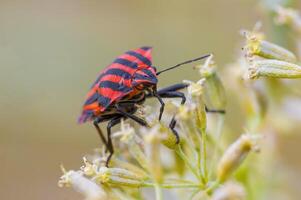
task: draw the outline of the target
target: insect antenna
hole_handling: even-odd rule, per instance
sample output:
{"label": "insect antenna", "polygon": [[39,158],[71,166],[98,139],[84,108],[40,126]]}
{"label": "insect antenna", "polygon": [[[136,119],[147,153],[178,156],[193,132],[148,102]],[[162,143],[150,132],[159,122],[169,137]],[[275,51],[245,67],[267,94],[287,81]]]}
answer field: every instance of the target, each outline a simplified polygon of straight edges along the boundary
{"label": "insect antenna", "polygon": [[183,62],[171,67],[167,68],[156,73],[156,75],[158,75],[162,73],[163,72],[165,72],[178,67],[183,65],[191,63],[196,61],[201,60],[210,56],[212,54],[208,54],[203,56],[202,56],[194,59]]}

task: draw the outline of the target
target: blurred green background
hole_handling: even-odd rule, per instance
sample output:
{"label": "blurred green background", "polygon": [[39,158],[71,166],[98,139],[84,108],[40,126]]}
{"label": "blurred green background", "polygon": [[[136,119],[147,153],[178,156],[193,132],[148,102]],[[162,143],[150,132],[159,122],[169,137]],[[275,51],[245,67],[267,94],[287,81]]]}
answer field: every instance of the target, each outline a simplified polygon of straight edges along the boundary
{"label": "blurred green background", "polygon": [[[257,0],[215,0],[164,1],[156,0],[149,1],[129,0],[110,1],[98,0],[30,0],[26,1],[8,0],[0,0],[0,111],[0,199],[82,199],[80,195],[71,190],[57,188],[57,182],[61,172],[59,166],[62,162],[66,168],[77,168],[81,163],[81,157],[100,145],[100,141],[93,126],[89,124],[79,126],[76,122],[86,93],[100,70],[110,63],[114,58],[125,51],[145,45],[154,46],[153,61],[155,66],[164,67],[210,52],[214,53],[218,64],[221,68],[233,61],[241,47],[239,43],[242,39],[239,34],[240,28],[252,28],[256,21],[265,19]],[[300,140],[295,137],[281,143],[280,153],[285,161],[297,172],[300,166]],[[198,76],[192,68],[182,68],[160,76],[159,85],[163,86],[186,79],[197,80]],[[285,156],[294,154],[294,159]],[[299,181],[295,180],[298,188]]]}

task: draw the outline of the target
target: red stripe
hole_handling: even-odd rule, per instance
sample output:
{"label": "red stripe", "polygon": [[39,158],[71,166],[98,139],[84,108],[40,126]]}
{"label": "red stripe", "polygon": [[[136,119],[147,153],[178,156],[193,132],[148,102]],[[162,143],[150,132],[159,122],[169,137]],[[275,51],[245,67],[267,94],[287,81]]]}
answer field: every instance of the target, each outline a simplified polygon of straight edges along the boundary
{"label": "red stripe", "polygon": [[[117,101],[121,99],[123,97],[127,95],[127,93],[125,93],[118,91],[113,90],[110,88],[100,88],[99,87],[98,92],[101,94],[105,97],[106,97],[111,99],[110,104],[111,104],[115,101]],[[101,111],[102,112],[107,108],[101,108],[100,112]]]}
{"label": "red stripe", "polygon": [[138,53],[147,58],[151,61],[152,61],[152,48],[150,48],[150,49],[146,51],[140,48],[135,50],[133,50],[137,53]]}
{"label": "red stripe", "polygon": [[133,86],[131,84],[132,80],[128,79],[124,79],[123,77],[116,75],[111,75],[109,74],[105,76],[100,79],[100,83],[102,81],[109,81],[121,84],[121,85],[125,85],[125,86],[129,87]]}
{"label": "red stripe", "polygon": [[99,104],[98,102],[94,102],[94,103],[87,105],[86,104],[83,108],[83,110],[93,110],[95,112],[103,109]]}
{"label": "red stripe", "polygon": [[139,70],[135,73],[138,74],[148,76],[147,74],[140,70]]}
{"label": "red stripe", "polygon": [[97,84],[95,85],[94,85],[92,89],[89,89],[91,90],[87,93],[86,98],[87,99],[91,97],[97,90],[98,86],[97,88]]}
{"label": "red stripe", "polygon": [[138,64],[140,68],[140,64],[141,66],[142,64],[145,65],[143,62],[136,57],[131,55],[125,54],[122,55],[118,57],[121,58],[126,59],[130,61]]}

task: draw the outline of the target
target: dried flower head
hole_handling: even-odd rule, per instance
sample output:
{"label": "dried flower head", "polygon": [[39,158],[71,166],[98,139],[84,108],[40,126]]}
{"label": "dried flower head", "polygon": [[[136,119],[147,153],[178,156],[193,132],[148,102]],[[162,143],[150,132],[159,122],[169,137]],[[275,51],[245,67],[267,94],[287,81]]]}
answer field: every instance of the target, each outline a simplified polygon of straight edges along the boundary
{"label": "dried flower head", "polygon": [[254,61],[250,68],[249,69],[249,76],[252,80],[253,79],[260,77],[284,78],[301,78],[301,66],[291,63],[283,61],[275,60],[257,60],[259,61]]}
{"label": "dried flower head", "polygon": [[128,170],[119,168],[114,168],[100,167],[93,179],[93,180],[97,182],[98,183],[119,186],[138,187],[143,186],[144,184],[144,179],[137,174]]}
{"label": "dried flower head", "polygon": [[224,88],[220,78],[219,77],[216,71],[217,66],[216,65],[213,59],[213,55],[211,55],[211,56],[207,58],[204,64],[196,67],[199,69],[200,74],[205,80],[203,84],[203,91],[204,89],[203,96],[204,102],[208,108],[220,110],[224,110],[226,106],[226,97]]}
{"label": "dried flower head", "polygon": [[217,175],[219,182],[224,182],[232,173],[235,169],[241,165],[241,163],[245,158],[251,150],[257,150],[256,139],[257,138],[248,134],[243,134],[234,143],[230,145],[220,160],[218,166],[217,171]]}
{"label": "dried flower head", "polygon": [[296,61],[296,57],[293,53],[286,49],[276,44],[263,40],[263,36],[260,34],[255,33],[246,31],[245,33],[244,31],[244,35],[246,39],[246,44],[244,48],[246,52],[246,58],[250,61],[254,60],[254,56],[257,56],[268,59],[273,59],[285,61],[295,63]]}

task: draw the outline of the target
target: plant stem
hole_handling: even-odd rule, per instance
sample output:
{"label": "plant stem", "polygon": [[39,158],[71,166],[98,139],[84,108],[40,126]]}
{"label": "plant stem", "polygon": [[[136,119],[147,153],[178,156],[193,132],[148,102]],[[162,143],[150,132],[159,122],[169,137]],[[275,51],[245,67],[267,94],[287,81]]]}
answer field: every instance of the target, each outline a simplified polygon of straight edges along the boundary
{"label": "plant stem", "polygon": [[220,182],[216,181],[212,183],[211,186],[208,187],[205,191],[206,194],[210,195],[220,184]]}
{"label": "plant stem", "polygon": [[206,184],[208,182],[207,165],[207,155],[206,146],[207,134],[205,130],[201,130],[201,134],[202,138],[201,143],[202,143],[201,148],[201,177],[203,184]]}
{"label": "plant stem", "polygon": [[200,188],[203,186],[198,183],[183,183],[179,184],[175,183],[165,183],[161,184],[161,185],[157,183],[148,182],[143,184],[143,187],[155,187],[156,190],[156,187],[169,189],[178,188]]}
{"label": "plant stem", "polygon": [[156,200],[163,200],[162,192],[161,187],[158,183],[155,183],[154,186],[155,190]]}
{"label": "plant stem", "polygon": [[185,163],[194,175],[195,175],[197,179],[200,179],[199,174],[198,176],[198,171],[197,170],[190,161],[184,153],[179,145],[178,146],[175,150],[176,152]]}
{"label": "plant stem", "polygon": [[170,189],[175,188],[197,188],[201,187],[200,185],[195,183],[190,183],[192,184],[162,184],[161,186],[164,188]]}
{"label": "plant stem", "polygon": [[215,147],[213,151],[213,153],[209,175],[209,177],[211,177],[214,169],[215,164],[216,165],[218,157],[218,150],[220,147],[220,143],[222,132],[222,131],[224,124],[224,118],[225,120],[224,114],[220,115],[219,114],[218,123],[217,121],[217,126],[216,135],[214,139],[215,141]]}

